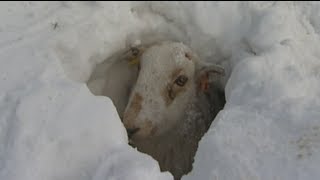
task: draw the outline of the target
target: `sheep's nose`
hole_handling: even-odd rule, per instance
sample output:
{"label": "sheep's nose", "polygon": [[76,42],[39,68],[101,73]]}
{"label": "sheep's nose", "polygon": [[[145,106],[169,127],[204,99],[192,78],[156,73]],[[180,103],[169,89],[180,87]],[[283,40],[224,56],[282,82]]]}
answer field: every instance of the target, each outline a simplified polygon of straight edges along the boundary
{"label": "sheep's nose", "polygon": [[130,128],[126,129],[127,131],[127,132],[129,139],[137,132],[141,129],[139,128]]}

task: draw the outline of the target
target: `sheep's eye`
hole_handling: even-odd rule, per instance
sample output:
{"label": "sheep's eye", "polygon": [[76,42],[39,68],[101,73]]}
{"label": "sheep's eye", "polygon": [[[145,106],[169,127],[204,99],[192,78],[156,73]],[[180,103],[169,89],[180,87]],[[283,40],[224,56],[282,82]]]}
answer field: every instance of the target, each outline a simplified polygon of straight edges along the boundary
{"label": "sheep's eye", "polygon": [[184,86],[188,80],[188,78],[186,76],[182,75],[181,75],[175,80],[175,84],[177,84],[179,86]]}

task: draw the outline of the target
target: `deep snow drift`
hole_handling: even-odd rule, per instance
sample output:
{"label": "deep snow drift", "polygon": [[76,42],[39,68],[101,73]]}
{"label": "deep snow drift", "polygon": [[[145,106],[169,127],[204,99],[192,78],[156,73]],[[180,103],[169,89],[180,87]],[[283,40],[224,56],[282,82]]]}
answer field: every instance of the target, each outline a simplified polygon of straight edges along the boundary
{"label": "deep snow drift", "polygon": [[224,79],[227,102],[223,111],[219,113],[208,132],[200,142],[192,172],[181,179],[202,179],[319,179],[320,153],[320,55],[319,51],[320,15],[320,4],[316,2],[149,2],[1,2],[0,53],[0,179],[13,180],[42,180],[67,179],[71,180],[138,179],[173,179],[169,172],[160,172],[158,164],[149,156],[138,152],[128,145],[125,131],[111,101],[105,97],[98,97],[91,94],[85,84],[94,66],[115,52],[138,39],[144,42],[165,39],[180,40],[194,48],[204,61],[212,61],[223,65],[227,70],[228,76]]}

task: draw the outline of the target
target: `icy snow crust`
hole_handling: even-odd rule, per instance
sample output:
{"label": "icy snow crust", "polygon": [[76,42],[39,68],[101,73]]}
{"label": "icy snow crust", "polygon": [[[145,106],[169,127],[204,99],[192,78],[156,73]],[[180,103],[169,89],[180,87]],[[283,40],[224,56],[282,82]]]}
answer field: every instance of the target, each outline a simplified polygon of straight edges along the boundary
{"label": "icy snow crust", "polygon": [[208,132],[200,142],[192,172],[182,178],[184,180],[207,179],[256,179],[260,180],[279,179],[298,180],[320,179],[320,50],[319,34],[320,30],[320,4],[316,2],[140,2],[133,3],[126,2],[1,2],[0,49],[0,180],[60,180],[151,179],[162,180],[173,179],[169,172],[160,172],[158,164],[149,156],[138,152],[127,144],[126,132],[110,99],[106,97],[98,97],[91,94],[85,84],[94,66],[135,40],[140,39],[142,43],[164,39],[179,40],[194,48],[204,61],[212,61],[223,65],[227,71],[227,76],[224,80],[227,102],[223,111],[219,113]]}

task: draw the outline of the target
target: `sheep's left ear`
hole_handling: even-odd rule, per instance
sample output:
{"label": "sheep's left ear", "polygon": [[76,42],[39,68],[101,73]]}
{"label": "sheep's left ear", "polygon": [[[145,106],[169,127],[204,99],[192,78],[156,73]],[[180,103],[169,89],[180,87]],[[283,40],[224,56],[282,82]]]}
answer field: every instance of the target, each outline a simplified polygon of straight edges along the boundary
{"label": "sheep's left ear", "polygon": [[205,92],[207,91],[209,87],[210,79],[211,79],[218,76],[223,76],[225,75],[225,71],[223,68],[223,67],[216,65],[208,65],[210,66],[205,66],[198,70],[197,73],[197,77],[198,89],[203,92]]}
{"label": "sheep's left ear", "polygon": [[136,65],[140,63],[140,59],[141,53],[142,55],[141,49],[140,49],[136,47],[134,47],[130,48],[130,50],[131,56],[129,60],[128,58],[128,63],[131,65]]}
{"label": "sheep's left ear", "polygon": [[128,49],[127,49],[123,55],[123,59],[124,59],[129,63],[127,64],[134,65],[138,65],[140,62],[140,58],[143,53],[145,49],[145,47],[141,46],[137,46],[135,47],[131,47]]}

